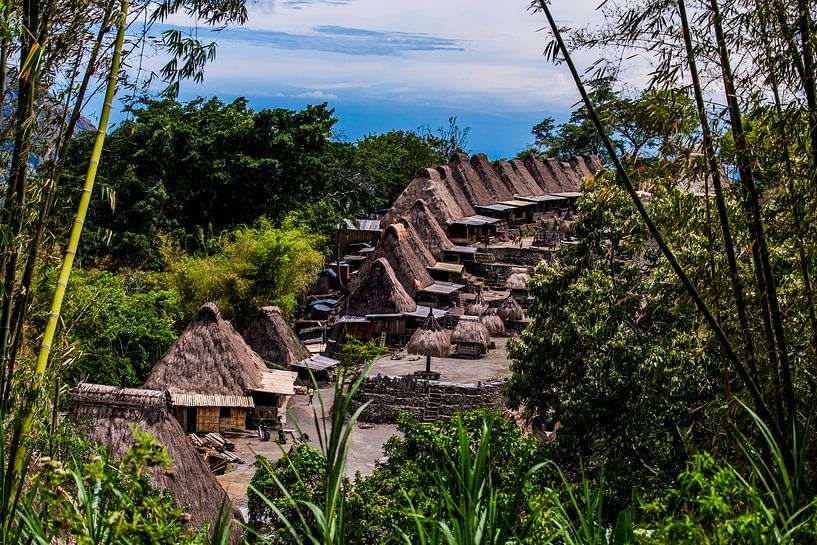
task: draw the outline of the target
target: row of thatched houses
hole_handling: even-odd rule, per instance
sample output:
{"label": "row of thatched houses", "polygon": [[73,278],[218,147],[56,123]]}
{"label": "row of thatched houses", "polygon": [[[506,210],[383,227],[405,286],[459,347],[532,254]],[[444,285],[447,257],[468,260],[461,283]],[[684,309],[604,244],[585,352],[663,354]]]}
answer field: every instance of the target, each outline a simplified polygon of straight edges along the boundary
{"label": "row of thatched houses", "polygon": [[[458,152],[443,166],[421,169],[380,221],[380,232],[374,220],[347,221],[339,231],[345,234],[345,242],[377,239],[376,245],[366,255],[357,273],[348,284],[348,296],[339,323],[345,333],[360,338],[402,338],[434,311],[437,319],[445,314],[466,286],[462,279],[465,261],[472,261],[477,251],[472,242],[496,231],[498,225],[506,229],[531,222],[558,207],[570,205],[577,197],[582,178],[591,175],[602,167],[599,157],[576,156],[567,163],[532,155],[523,160],[501,161],[491,164],[483,153],[470,157]],[[505,285],[513,297],[524,298],[530,277],[526,269],[511,271]],[[511,303],[507,301],[497,311],[496,316],[516,316],[516,310],[507,308]],[[477,351],[472,347],[465,347],[468,352]],[[356,226],[360,231],[349,234]]]}

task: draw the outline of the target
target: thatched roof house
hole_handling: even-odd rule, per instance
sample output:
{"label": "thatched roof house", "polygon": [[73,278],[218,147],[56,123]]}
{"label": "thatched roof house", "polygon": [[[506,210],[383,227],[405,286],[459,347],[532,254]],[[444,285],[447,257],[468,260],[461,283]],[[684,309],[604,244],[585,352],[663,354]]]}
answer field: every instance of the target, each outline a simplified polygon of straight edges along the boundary
{"label": "thatched roof house", "polygon": [[451,335],[451,343],[457,345],[457,353],[460,355],[479,356],[485,353],[491,342],[489,332],[477,316],[461,316],[458,321]]}
{"label": "thatched roof house", "polygon": [[484,298],[481,292],[477,292],[476,296],[472,302],[466,306],[465,310],[465,314],[471,316],[479,316],[483,314],[489,307]]}
{"label": "thatched roof house", "polygon": [[454,247],[441,225],[434,216],[424,200],[418,199],[409,210],[407,216],[408,219],[414,227],[421,241],[433,256],[439,261],[443,260],[444,252]]}
{"label": "thatched roof house", "polygon": [[429,314],[422,326],[417,329],[412,336],[406,346],[407,353],[426,356],[426,373],[431,373],[430,364],[432,357],[448,357],[452,349],[448,334],[440,325],[434,316],[433,312],[430,308]]}
{"label": "thatched roof house", "polygon": [[455,153],[450,159],[448,165],[450,168],[454,179],[462,189],[470,204],[475,207],[489,205],[494,203],[498,200],[488,188],[483,180],[471,163],[469,157],[463,153]]}
{"label": "thatched roof house", "polygon": [[517,322],[522,320],[524,315],[523,310],[516,299],[510,294],[503,302],[497,310],[498,316],[505,322]]}
{"label": "thatched roof house", "polygon": [[310,352],[301,339],[297,336],[283,317],[279,308],[275,306],[268,306],[259,309],[255,319],[245,332],[244,339],[253,351],[259,355],[265,361],[279,364],[288,368],[310,357]]}
{"label": "thatched roof house", "polygon": [[416,176],[395,201],[389,211],[381,221],[381,226],[385,228],[396,221],[400,217],[405,216],[407,212],[418,199],[424,200],[436,219],[443,225],[450,225],[473,213],[473,208],[464,212],[458,203],[463,201],[459,201],[449,190],[445,183],[441,179],[440,173],[436,169],[424,168],[417,171]]}
{"label": "thatched roof house", "polygon": [[[205,303],[188,326],[155,365],[144,385],[147,389],[166,390],[170,393],[175,415],[188,432],[202,432],[242,430],[247,428],[247,417],[253,408],[269,407],[274,409],[284,396],[293,394],[294,373],[270,370],[259,355],[255,353],[230,324],[222,318],[214,303]],[[288,376],[292,381],[287,385]]]}
{"label": "thatched roof house", "polygon": [[524,164],[535,180],[545,193],[558,193],[563,191],[558,179],[554,175],[545,162],[538,154],[528,154],[524,160]]}
{"label": "thatched roof house", "polygon": [[450,166],[445,164],[437,167],[436,169],[440,176],[440,178],[456,201],[456,202],[461,209],[465,217],[474,215],[476,212],[468,197],[460,184],[454,176]]}
{"label": "thatched roof house", "polygon": [[504,333],[505,329],[504,323],[494,308],[489,308],[480,317],[480,321],[491,335],[499,335]]}
{"label": "thatched roof house", "polygon": [[[122,388],[84,383],[78,386],[67,416],[89,441],[102,443],[114,457],[121,458],[135,443],[131,428],[135,423],[139,430],[155,437],[157,444],[167,449],[172,462],[167,472],[155,471],[150,479],[155,487],[168,490],[179,507],[189,512],[191,527],[197,530],[207,525],[214,526],[223,505],[233,512],[233,517],[241,521],[241,515],[232,505],[224,491],[191,443],[176,419],[171,416],[169,394],[164,391]],[[231,543],[240,542],[242,533],[239,525],[233,525]]]}
{"label": "thatched roof house", "polygon": [[494,169],[485,154],[477,154],[472,156],[470,161],[475,170],[482,179],[486,187],[494,198],[494,202],[505,201],[513,199],[515,192],[507,186]]}
{"label": "thatched roof house", "polygon": [[433,267],[436,265],[437,261],[429,249],[424,243],[422,237],[407,218],[401,217],[394,223],[397,225],[402,225],[405,231],[405,239],[410,245],[414,253],[421,261],[426,268]]}
{"label": "thatched roof house", "polygon": [[373,260],[365,269],[366,276],[358,278],[348,299],[345,314],[351,316],[358,316],[394,314],[416,311],[416,303],[396,277],[395,273],[387,259],[381,257]]}
{"label": "thatched roof house", "polygon": [[524,196],[541,195],[545,193],[536,183],[530,174],[521,162],[518,164],[522,165],[521,170],[524,174],[520,174],[520,172],[510,161],[502,160],[495,163],[494,168],[499,177],[508,187],[514,196]]}
{"label": "thatched roof house", "polygon": [[401,222],[387,226],[380,240],[370,258],[361,268],[357,276],[350,287],[350,291],[355,291],[358,285],[367,281],[371,269],[379,258],[383,258],[387,260],[396,277],[405,289],[409,297],[413,299],[418,291],[431,285],[435,282],[427,269],[427,260],[429,255],[418,254],[418,245],[423,245],[415,230],[412,238],[409,231]]}
{"label": "thatched roof house", "polygon": [[527,188],[528,193],[519,193],[519,195],[526,196],[540,196],[545,194],[544,190],[537,182],[522,160],[516,159],[510,161],[511,166],[519,181],[518,184]]}

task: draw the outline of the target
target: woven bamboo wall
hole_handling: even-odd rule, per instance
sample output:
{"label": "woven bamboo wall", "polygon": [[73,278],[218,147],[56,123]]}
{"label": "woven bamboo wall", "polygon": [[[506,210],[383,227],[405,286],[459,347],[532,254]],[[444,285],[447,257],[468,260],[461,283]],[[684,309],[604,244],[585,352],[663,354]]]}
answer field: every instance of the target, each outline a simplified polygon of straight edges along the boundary
{"label": "woven bamboo wall", "polygon": [[219,432],[219,421],[220,407],[199,407],[197,410],[197,416],[196,429],[197,433],[204,433]]}
{"label": "woven bamboo wall", "polygon": [[243,408],[231,408],[231,416],[229,420],[229,430],[221,430],[224,431],[243,431],[246,427],[246,421],[247,409]]}

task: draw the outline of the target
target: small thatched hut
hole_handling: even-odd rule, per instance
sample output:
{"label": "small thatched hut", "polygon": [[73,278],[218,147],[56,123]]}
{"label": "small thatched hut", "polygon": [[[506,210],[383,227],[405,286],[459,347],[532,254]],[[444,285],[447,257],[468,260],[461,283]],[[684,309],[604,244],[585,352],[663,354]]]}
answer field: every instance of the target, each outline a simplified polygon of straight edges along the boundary
{"label": "small thatched hut", "polygon": [[[222,507],[232,511],[234,518],[240,521],[241,517],[201,457],[190,442],[178,421],[170,415],[170,395],[164,391],[123,388],[85,383],[79,385],[70,407],[68,418],[89,441],[102,443],[114,457],[121,458],[135,442],[130,425],[136,425],[139,430],[155,437],[157,444],[166,449],[172,461],[168,471],[155,471],[150,480],[155,487],[168,490],[178,506],[189,513],[191,527],[197,530],[216,523]],[[239,525],[233,524],[231,543],[238,543],[243,535]]]}
{"label": "small thatched hut", "polygon": [[526,299],[528,292],[527,286],[532,277],[529,274],[526,269],[514,269],[507,279],[505,285],[509,289],[512,296],[516,298]]}
{"label": "small thatched hut", "polygon": [[364,322],[348,322],[347,328],[351,329],[350,333],[359,338],[370,338],[385,333],[389,335],[404,335],[406,321],[404,313],[413,312],[417,309],[416,303],[399,281],[388,260],[383,256],[370,262],[365,269],[365,276],[357,279],[349,296],[344,315],[348,317],[365,318]]}
{"label": "small thatched hut", "polygon": [[457,354],[467,356],[478,357],[486,353],[487,349],[491,342],[490,338],[490,334],[477,316],[461,316],[456,325],[451,337],[451,343],[457,345]]}
{"label": "small thatched hut", "polygon": [[437,261],[442,261],[445,251],[452,249],[454,245],[447,236],[443,228],[434,216],[424,200],[418,199],[412,206],[408,212],[407,218],[411,223],[418,234],[421,241]]}
{"label": "small thatched hut", "polygon": [[501,318],[497,314],[496,309],[490,308],[479,317],[481,322],[491,335],[500,335],[504,333],[505,329],[504,323]]}
{"label": "small thatched hut", "polygon": [[309,358],[311,354],[306,346],[294,332],[283,317],[279,308],[275,306],[267,306],[259,309],[255,319],[244,334],[244,338],[248,345],[264,360],[289,368],[305,359]]}
{"label": "small thatched hut", "polygon": [[472,302],[466,306],[465,310],[465,314],[469,316],[480,316],[488,309],[488,305],[485,300],[480,290]]}
{"label": "small thatched hut", "polygon": [[258,418],[275,418],[286,397],[294,394],[294,383],[297,373],[271,370],[221,315],[214,303],[205,303],[175,342],[171,345],[150,373],[144,387],[155,390],[166,390],[170,393],[174,415],[188,433],[223,432],[246,429],[253,414]]}
{"label": "small thatched hut", "polygon": [[433,310],[429,308],[429,314],[421,327],[417,329],[410,339],[406,346],[407,353],[422,355],[426,356],[426,362],[425,375],[431,375],[431,357],[448,357],[451,352],[451,344],[448,334],[440,325],[433,314]]}
{"label": "small thatched hut", "polygon": [[523,310],[516,299],[510,294],[503,302],[497,310],[497,314],[505,323],[510,322],[518,322],[522,320],[524,315]]}

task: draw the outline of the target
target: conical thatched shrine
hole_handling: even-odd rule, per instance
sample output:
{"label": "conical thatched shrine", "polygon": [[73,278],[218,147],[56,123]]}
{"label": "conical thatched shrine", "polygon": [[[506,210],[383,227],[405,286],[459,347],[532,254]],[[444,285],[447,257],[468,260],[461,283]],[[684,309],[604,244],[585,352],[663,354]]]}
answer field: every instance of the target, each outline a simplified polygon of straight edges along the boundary
{"label": "conical thatched shrine", "polygon": [[244,338],[247,343],[263,360],[284,366],[288,368],[310,357],[309,351],[305,344],[297,336],[283,317],[279,308],[274,306],[267,306],[259,309],[255,319],[244,334]]}
{"label": "conical thatched shrine", "polygon": [[[214,526],[222,507],[232,511],[234,519],[241,520],[241,515],[232,505],[229,499],[185,434],[178,421],[170,415],[170,395],[164,391],[122,388],[84,383],[78,386],[70,407],[68,417],[87,440],[103,444],[113,456],[121,458],[135,442],[131,426],[136,425],[139,430],[155,437],[157,444],[166,449],[172,461],[168,471],[155,471],[151,476],[151,484],[159,489],[167,489],[179,507],[190,512],[190,526],[197,530],[207,525]],[[238,543],[242,537],[241,527],[234,523],[231,543]]]}
{"label": "conical thatched shrine", "polygon": [[488,308],[480,317],[480,321],[486,328],[491,335],[499,335],[503,334],[505,330],[504,323],[501,318],[497,314],[496,309]]}
{"label": "conical thatched shrine", "polygon": [[451,344],[448,334],[440,325],[433,314],[433,310],[430,308],[428,316],[420,328],[417,329],[410,339],[406,346],[407,353],[426,356],[426,362],[425,375],[430,377],[431,373],[431,357],[448,357],[451,352]]}
{"label": "conical thatched shrine", "polygon": [[465,310],[465,314],[469,316],[481,316],[489,307],[485,301],[480,290],[472,302],[466,306]]}
{"label": "conical thatched shrine", "polygon": [[522,308],[514,297],[509,295],[503,302],[497,310],[498,316],[505,322],[517,322],[523,320],[523,310]]}
{"label": "conical thatched shrine", "polygon": [[285,395],[294,395],[294,383],[297,373],[271,370],[221,315],[214,303],[206,303],[153,368],[144,386],[149,389],[166,390],[170,393],[174,414],[187,432],[221,432],[247,429],[248,418],[254,411],[256,418],[276,418],[278,405]]}

